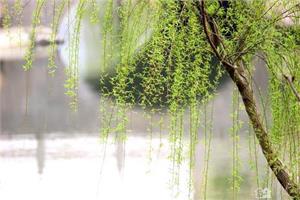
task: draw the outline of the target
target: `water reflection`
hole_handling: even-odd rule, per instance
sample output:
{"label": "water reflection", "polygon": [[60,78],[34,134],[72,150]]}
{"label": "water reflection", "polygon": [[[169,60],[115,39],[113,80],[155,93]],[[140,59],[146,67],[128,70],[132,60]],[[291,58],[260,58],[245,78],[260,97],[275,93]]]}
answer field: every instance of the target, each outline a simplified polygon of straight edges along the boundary
{"label": "water reflection", "polygon": [[124,171],[125,161],[125,141],[118,140],[116,143],[116,157],[118,170],[122,177]]}
{"label": "water reflection", "polygon": [[[147,199],[168,199],[168,188],[166,182],[168,179],[168,162],[166,149],[164,152],[164,158],[156,160],[151,171],[146,173],[148,162],[145,147],[147,143],[143,138],[129,138],[126,154],[126,166],[121,177],[120,175],[116,157],[114,156],[116,151],[115,144],[111,139],[107,145],[106,156],[100,183],[100,170],[99,165],[102,161],[103,149],[99,141],[98,135],[89,136],[85,135],[73,135],[69,137],[51,134],[46,137],[19,136],[16,135],[9,139],[2,136],[0,143],[1,153],[0,159],[1,167],[0,173],[1,181],[0,196],[4,199],[8,199],[12,200],[17,199],[87,199],[91,200],[96,199],[105,199],[109,200],[126,199],[141,199],[144,195],[148,195]],[[36,167],[35,157],[38,157],[38,166]],[[47,141],[47,149],[45,149],[45,141]],[[159,140],[153,143],[159,145]],[[47,158],[47,163],[45,166],[45,158]]]}
{"label": "water reflection", "polygon": [[44,133],[42,132],[38,132],[36,135],[36,141],[37,145],[36,150],[36,157],[38,169],[38,173],[41,174],[42,174],[44,169],[45,163],[46,157],[45,159],[46,154],[45,153],[46,149],[45,144]]}

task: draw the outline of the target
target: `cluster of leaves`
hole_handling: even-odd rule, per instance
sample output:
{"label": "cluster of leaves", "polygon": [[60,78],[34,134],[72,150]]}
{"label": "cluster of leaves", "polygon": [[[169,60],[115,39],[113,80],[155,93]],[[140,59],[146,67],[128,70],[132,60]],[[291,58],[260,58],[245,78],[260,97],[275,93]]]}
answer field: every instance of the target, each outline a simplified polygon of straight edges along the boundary
{"label": "cluster of leaves", "polygon": [[[200,97],[208,96],[208,91],[213,89],[221,75],[221,71],[218,68],[211,72],[210,67],[212,63],[212,56],[207,47],[207,43],[204,42],[204,36],[200,25],[197,16],[192,9],[190,3],[162,2],[156,9],[157,21],[160,21],[151,28],[151,38],[144,44],[140,50],[131,49],[127,51],[125,55],[121,55],[121,67],[117,67],[116,77],[112,83],[115,96],[119,96],[126,97],[125,102],[129,102],[143,106],[141,107],[153,108],[164,105],[170,107],[186,106]],[[137,40],[139,35],[130,34],[130,38],[123,38],[122,45],[126,49],[126,40],[128,44],[133,40]],[[107,92],[110,90],[105,87],[101,88]],[[121,85],[121,75],[124,79]]]}
{"label": "cluster of leaves", "polygon": [[51,26],[52,32],[51,31],[50,42],[49,53],[48,64],[49,74],[54,75],[57,67],[55,61],[56,53],[58,48],[56,40],[57,38],[58,33],[59,23],[64,12],[64,10],[66,6],[68,3],[67,1],[61,1],[57,6],[56,1],[54,1],[53,4],[53,18]]}
{"label": "cluster of leaves", "polygon": [[6,0],[1,0],[0,3],[2,4],[2,8],[1,12],[3,13],[1,13],[3,17],[2,21],[1,21],[3,28],[7,29],[8,28],[11,26],[11,17],[9,9],[9,2]]}
{"label": "cluster of leaves", "polygon": [[27,71],[31,69],[33,63],[34,55],[36,44],[35,37],[36,39],[36,28],[40,23],[41,16],[43,5],[45,4],[45,0],[37,0],[36,5],[36,7],[33,14],[32,25],[32,30],[30,34],[30,44],[25,56],[25,63],[23,67],[25,71]]}
{"label": "cluster of leaves", "polygon": [[13,6],[14,13],[14,17],[15,17],[18,24],[21,25],[22,21],[23,7],[23,5],[22,0],[16,0]]}
{"label": "cluster of leaves", "polygon": [[66,93],[70,98],[71,99],[70,103],[69,103],[72,110],[77,111],[78,107],[78,92],[79,72],[78,68],[79,54],[78,55],[79,51],[80,33],[82,20],[84,14],[86,10],[87,2],[84,0],[80,0],[77,6],[76,10],[74,26],[74,30],[70,30],[72,31],[72,33],[70,37],[70,43],[71,41],[69,52],[69,65],[66,69],[66,71],[67,79],[65,83]]}

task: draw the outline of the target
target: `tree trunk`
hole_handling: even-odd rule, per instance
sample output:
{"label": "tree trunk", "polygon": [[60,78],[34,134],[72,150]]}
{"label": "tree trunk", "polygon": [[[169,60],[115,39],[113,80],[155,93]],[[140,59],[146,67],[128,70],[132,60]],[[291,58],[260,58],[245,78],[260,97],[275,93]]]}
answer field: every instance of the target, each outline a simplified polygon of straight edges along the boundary
{"label": "tree trunk", "polygon": [[295,199],[300,199],[300,193],[299,186],[292,180],[285,167],[283,163],[280,161],[278,153],[274,151],[272,147],[272,143],[265,128],[262,123],[261,119],[254,96],[252,88],[248,78],[242,74],[245,72],[237,70],[242,68],[238,65],[238,69],[231,70],[227,65],[226,70],[237,87],[243,100],[244,105],[247,113],[251,122],[255,133],[261,147],[263,153],[266,159],[269,166],[274,173],[281,185],[286,190],[289,195]]}
{"label": "tree trunk", "polygon": [[273,149],[271,140],[263,124],[259,113],[250,81],[249,82],[250,78],[246,74],[244,68],[241,64],[233,63],[223,58],[226,58],[220,54],[217,48],[217,46],[221,41],[214,42],[212,35],[219,36],[218,30],[215,29],[216,25],[212,27],[211,23],[215,22],[212,20],[207,21],[211,17],[207,15],[204,4],[204,0],[199,0],[197,4],[197,9],[199,12],[199,20],[202,25],[207,39],[215,55],[223,65],[225,69],[237,87],[242,98],[245,108],[253,127],[255,133],[268,164],[282,186],[290,196],[294,199],[300,199],[300,190],[298,185],[292,179],[284,165],[279,158],[279,154]]}

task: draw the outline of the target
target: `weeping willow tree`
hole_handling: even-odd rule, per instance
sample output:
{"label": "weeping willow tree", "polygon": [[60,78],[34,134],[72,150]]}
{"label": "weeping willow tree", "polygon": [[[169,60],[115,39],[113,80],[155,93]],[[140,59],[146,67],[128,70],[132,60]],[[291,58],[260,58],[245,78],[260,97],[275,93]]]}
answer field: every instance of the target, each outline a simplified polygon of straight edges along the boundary
{"label": "weeping willow tree", "polygon": [[[77,98],[79,78],[79,43],[82,19],[88,15],[92,23],[97,24],[101,30],[102,37],[101,44],[103,48],[98,54],[101,62],[98,67],[97,78],[101,96],[110,100],[110,106],[106,107],[101,106],[100,111],[107,114],[101,120],[101,137],[106,141],[110,134],[115,133],[118,141],[125,141],[128,133],[128,111],[135,106],[139,106],[146,111],[150,123],[148,131],[151,138],[154,128],[162,130],[162,117],[155,124],[153,116],[158,113],[168,115],[167,126],[170,145],[170,158],[172,162],[172,183],[179,183],[179,175],[184,159],[188,157],[190,174],[189,186],[191,191],[199,129],[204,125],[205,143],[205,168],[203,174],[207,177],[212,135],[211,120],[207,105],[214,95],[222,77],[227,74],[235,85],[232,114],[233,167],[232,180],[233,199],[237,198],[236,194],[240,184],[238,151],[239,147],[238,133],[242,127],[239,119],[240,103],[248,115],[251,128],[249,132],[255,136],[259,144],[254,146],[260,148],[269,167],[282,187],[292,199],[300,199],[300,93],[300,58],[299,54],[300,36],[299,18],[300,4],[296,1],[274,1],[254,0],[248,1],[186,0],[163,0],[157,1],[145,0],[103,1],[100,6],[94,1],[78,0],[75,15],[68,15],[68,23],[74,23],[74,30],[69,30],[69,65],[66,69],[66,93],[70,98],[70,105],[73,110],[77,110],[78,104]],[[269,97],[271,104],[265,105],[271,109],[272,122],[269,126],[265,114],[265,108],[259,104],[254,95],[255,82],[252,80],[255,69],[253,58],[259,58],[265,62],[269,75]],[[56,65],[54,59],[57,47],[55,41],[59,22],[64,10],[69,11],[72,1],[68,0],[57,1],[52,0],[54,14],[52,25],[53,32],[50,42],[49,74],[55,75]],[[48,1],[38,0],[33,15],[33,28],[31,36],[31,44],[25,57],[26,61],[24,69],[30,71],[35,48],[35,28],[40,24],[41,10]],[[4,20],[5,27],[9,26],[11,17],[6,5]],[[15,9],[18,16],[22,14],[20,1],[16,1]],[[183,140],[187,132],[189,140],[187,145]],[[203,180],[203,188],[207,186],[207,181]],[[189,122],[189,129],[184,126],[185,122]],[[99,10],[104,10],[103,15],[98,14]],[[187,118],[185,112],[190,113]],[[204,119],[200,119],[203,113]]]}

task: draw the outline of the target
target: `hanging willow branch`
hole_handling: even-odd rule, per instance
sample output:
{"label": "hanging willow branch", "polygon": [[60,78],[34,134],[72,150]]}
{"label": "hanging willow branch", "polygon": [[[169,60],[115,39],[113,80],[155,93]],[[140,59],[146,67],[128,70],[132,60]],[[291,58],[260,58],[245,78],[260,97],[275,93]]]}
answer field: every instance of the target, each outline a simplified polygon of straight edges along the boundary
{"label": "hanging willow branch", "polygon": [[[244,105],[253,127],[257,138],[261,147],[268,164],[282,186],[290,196],[294,199],[300,199],[300,190],[298,185],[292,179],[290,175],[286,169],[284,164],[280,161],[278,153],[274,151],[271,140],[269,137],[265,127],[264,126],[258,110],[253,91],[251,87],[249,75],[246,74],[245,69],[241,61],[237,61],[233,62],[227,59],[226,60],[226,55],[222,55],[218,49],[218,45],[222,42],[220,41],[215,41],[215,37],[221,40],[220,34],[216,28],[217,27],[211,16],[208,15],[205,8],[205,0],[199,0],[196,6],[199,13],[199,20],[202,25],[207,39],[215,55],[222,64],[234,83],[235,83],[243,100]],[[218,35],[218,37],[214,36]]]}

